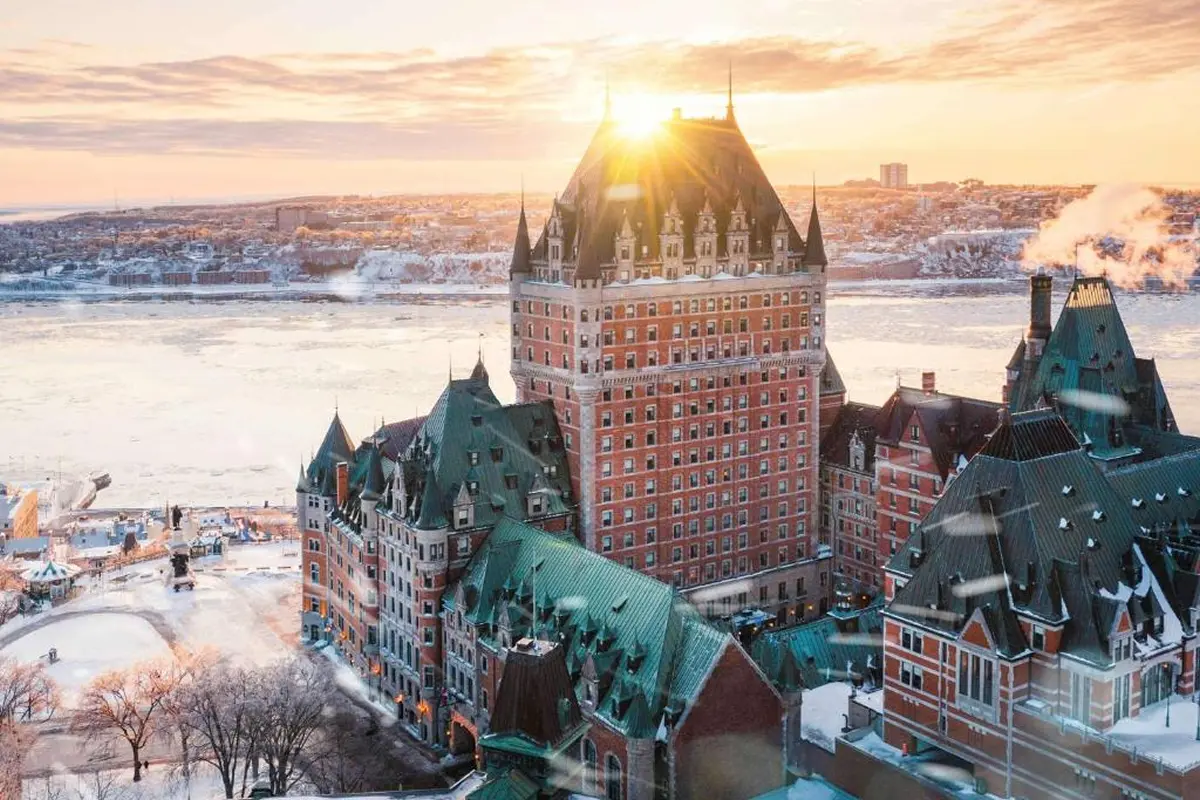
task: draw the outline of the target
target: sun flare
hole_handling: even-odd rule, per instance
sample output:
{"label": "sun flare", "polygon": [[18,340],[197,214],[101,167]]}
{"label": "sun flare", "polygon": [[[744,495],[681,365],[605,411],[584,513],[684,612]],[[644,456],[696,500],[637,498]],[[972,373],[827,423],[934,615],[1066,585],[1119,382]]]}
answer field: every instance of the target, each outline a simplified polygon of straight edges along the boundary
{"label": "sun flare", "polygon": [[646,139],[652,137],[659,131],[663,117],[660,102],[647,95],[631,95],[619,99],[614,110],[614,116],[620,133],[629,139]]}

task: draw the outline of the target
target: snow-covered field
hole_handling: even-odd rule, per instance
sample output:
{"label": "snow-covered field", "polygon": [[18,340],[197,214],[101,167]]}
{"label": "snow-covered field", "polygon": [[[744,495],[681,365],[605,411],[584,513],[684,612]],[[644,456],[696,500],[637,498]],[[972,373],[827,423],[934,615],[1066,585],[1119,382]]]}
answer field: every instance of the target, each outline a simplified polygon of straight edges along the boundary
{"label": "snow-covered field", "polygon": [[44,658],[51,646],[57,649],[60,660],[49,671],[63,689],[65,707],[70,707],[80,688],[98,673],[170,653],[170,645],[176,643],[188,649],[211,648],[237,661],[262,665],[279,658],[298,642],[299,543],[273,542],[259,545],[246,544],[231,546],[227,555],[195,560],[196,590],[175,593],[164,586],[165,559],[138,564],[92,585],[82,596],[41,615],[17,619],[0,628],[0,641],[9,640],[0,653],[28,662]]}
{"label": "snow-covered field", "polygon": [[104,671],[127,667],[139,661],[166,655],[171,652],[167,643],[151,624],[139,617],[120,613],[100,613],[79,617],[70,617],[31,632],[0,651],[4,655],[28,662],[44,659],[50,648],[57,648],[59,661],[47,667],[47,673],[58,683],[64,707],[74,707],[79,692],[87,682]]}

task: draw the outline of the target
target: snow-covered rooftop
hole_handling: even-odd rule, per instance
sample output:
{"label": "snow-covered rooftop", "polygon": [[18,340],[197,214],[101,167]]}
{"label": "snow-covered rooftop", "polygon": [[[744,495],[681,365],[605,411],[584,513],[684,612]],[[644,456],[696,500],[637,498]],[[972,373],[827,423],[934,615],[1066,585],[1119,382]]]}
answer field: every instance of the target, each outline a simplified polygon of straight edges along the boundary
{"label": "snow-covered rooftop", "polygon": [[801,737],[830,752],[834,752],[835,740],[840,735],[846,725],[849,708],[849,698],[853,687],[848,683],[831,682],[803,692],[801,710]]}
{"label": "snow-covered rooftop", "polygon": [[[1197,705],[1188,698],[1174,696],[1168,700],[1143,708],[1137,716],[1121,720],[1106,733],[1117,745],[1130,750],[1135,749],[1140,757],[1159,758],[1167,765],[1183,771],[1200,762],[1200,741],[1196,741],[1197,721]],[[1166,726],[1168,703],[1170,707],[1170,728]]]}

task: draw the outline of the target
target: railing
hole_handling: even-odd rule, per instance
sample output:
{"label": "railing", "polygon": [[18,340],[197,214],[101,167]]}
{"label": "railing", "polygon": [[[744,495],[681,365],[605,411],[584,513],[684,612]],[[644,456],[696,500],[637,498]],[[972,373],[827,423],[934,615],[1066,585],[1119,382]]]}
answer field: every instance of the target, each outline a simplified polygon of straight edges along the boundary
{"label": "railing", "polygon": [[[1166,762],[1163,757],[1147,753],[1076,721],[1026,703],[1018,703],[1014,707],[1020,711],[1052,724],[1058,728],[1060,735],[1066,736],[1069,731],[1079,736],[1082,743],[1093,743],[1102,745],[1108,753],[1118,751],[1127,754],[1133,763],[1146,762],[1154,765],[1158,774],[1169,772],[1173,774],[1183,776],[1200,766],[1200,757],[1181,766]],[[1200,740],[1196,745],[1200,756]]]}

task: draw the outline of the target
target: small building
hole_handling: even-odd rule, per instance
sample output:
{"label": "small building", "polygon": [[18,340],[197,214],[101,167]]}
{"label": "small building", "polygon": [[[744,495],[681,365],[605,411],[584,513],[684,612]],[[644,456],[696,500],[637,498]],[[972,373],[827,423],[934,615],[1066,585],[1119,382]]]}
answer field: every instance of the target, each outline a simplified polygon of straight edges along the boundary
{"label": "small building", "polygon": [[0,483],[0,534],[10,539],[34,538],[38,536],[38,494],[36,490],[21,488],[11,484]]}
{"label": "small building", "polygon": [[81,571],[79,567],[69,563],[62,563],[51,560],[43,562],[35,562],[20,574],[26,586],[26,593],[30,598],[56,600],[64,598],[74,586],[75,578]]}

